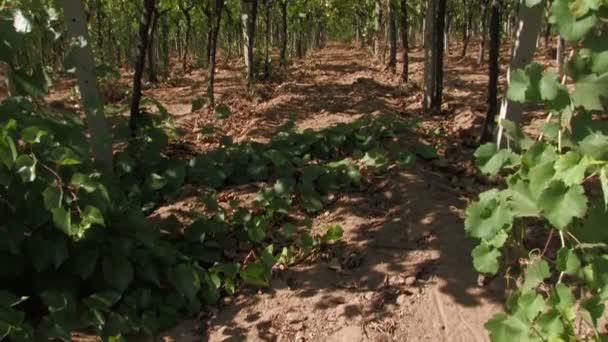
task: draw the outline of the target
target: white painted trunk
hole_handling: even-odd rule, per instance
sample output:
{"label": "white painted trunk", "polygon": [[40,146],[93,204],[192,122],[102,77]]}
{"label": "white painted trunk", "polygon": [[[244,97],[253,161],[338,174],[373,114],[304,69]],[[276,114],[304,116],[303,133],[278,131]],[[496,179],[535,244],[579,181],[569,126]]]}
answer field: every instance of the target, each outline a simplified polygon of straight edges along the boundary
{"label": "white painted trunk", "polygon": [[7,95],[9,97],[16,95],[16,92],[13,80],[12,79],[12,72],[11,68],[8,63],[0,62],[0,66],[2,66],[2,73],[5,80]]}
{"label": "white painted trunk", "polygon": [[565,42],[563,38],[561,38],[558,34],[557,40],[556,59],[557,73],[561,78],[563,75],[563,60],[564,60],[563,56],[565,48]]}
{"label": "white painted trunk", "polygon": [[86,120],[91,138],[91,147],[96,160],[104,169],[108,174],[112,172],[112,159],[111,138],[110,134],[104,113],[104,105],[99,90],[96,75],[95,64],[91,48],[91,43],[88,36],[86,19],[81,0],[62,0],[61,3],[63,8],[65,21],[69,38],[72,43],[71,46],[72,52],[76,66],[76,73],[83,106],[85,110]]}
{"label": "white painted trunk", "polygon": [[[509,67],[507,85],[510,81],[510,74],[511,70],[523,68],[529,64],[532,60],[536,50],[536,46],[542,22],[543,8],[542,4],[530,8],[524,4],[520,4],[519,10],[517,31],[512,54],[512,58]],[[523,104],[507,100],[506,93],[502,103],[499,120],[506,119],[518,124],[522,122]],[[505,147],[507,143],[503,128],[500,124],[497,139],[498,146]]]}

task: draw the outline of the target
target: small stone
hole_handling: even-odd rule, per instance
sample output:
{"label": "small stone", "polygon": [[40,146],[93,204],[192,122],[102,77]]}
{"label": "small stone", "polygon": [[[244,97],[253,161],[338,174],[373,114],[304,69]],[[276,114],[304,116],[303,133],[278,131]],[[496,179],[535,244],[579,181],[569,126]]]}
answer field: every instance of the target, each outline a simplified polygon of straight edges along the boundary
{"label": "small stone", "polygon": [[371,291],[364,293],[364,298],[367,300],[371,300],[373,298],[374,294],[375,293]]}
{"label": "small stone", "polygon": [[410,276],[405,279],[405,285],[408,286],[412,286],[416,283],[417,279],[415,276]]}
{"label": "small stone", "polygon": [[363,332],[361,328],[357,326],[349,326],[339,330],[333,334],[328,338],[328,341],[339,342],[360,342],[364,340]]}
{"label": "small stone", "polygon": [[294,341],[299,342],[305,341],[304,334],[302,331],[298,331],[295,336]]}
{"label": "small stone", "polygon": [[389,284],[395,286],[405,285],[405,279],[403,276],[399,275],[394,275],[389,278]]}
{"label": "small stone", "polygon": [[405,294],[402,294],[397,297],[396,302],[399,306],[403,306],[407,304],[409,300],[409,296]]}

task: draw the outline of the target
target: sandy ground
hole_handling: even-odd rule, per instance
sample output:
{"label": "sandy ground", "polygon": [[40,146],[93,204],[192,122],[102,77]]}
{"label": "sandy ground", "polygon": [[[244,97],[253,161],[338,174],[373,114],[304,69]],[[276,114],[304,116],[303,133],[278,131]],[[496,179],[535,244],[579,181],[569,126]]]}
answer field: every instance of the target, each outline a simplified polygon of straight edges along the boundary
{"label": "sandy ground", "polygon": [[[294,65],[252,95],[245,91],[239,68],[221,68],[218,72],[218,99],[232,107],[235,115],[221,123],[203,112],[190,113],[191,99],[204,83],[204,77],[196,71],[184,76],[185,85],[169,88],[161,86],[147,91],[166,105],[186,131],[212,123],[238,140],[248,139],[265,141],[291,119],[297,127],[318,129],[342,122],[349,122],[365,114],[380,115],[394,113],[423,120],[418,138],[437,144],[442,157],[432,162],[421,162],[407,171],[392,169],[364,191],[343,194],[316,219],[316,224],[337,223],[345,230],[344,239],[330,250],[333,258],[298,265],[275,274],[271,288],[264,290],[245,289],[235,298],[226,300],[217,308],[195,320],[186,321],[163,338],[167,341],[383,341],[483,341],[488,339],[483,324],[500,308],[504,299],[499,280],[485,287],[478,287],[470,256],[472,245],[464,236],[463,211],[467,203],[483,185],[479,184],[469,161],[484,117],[485,67],[477,67],[474,56],[463,59],[455,56],[449,57],[446,74],[446,100],[444,115],[431,117],[423,113],[420,106],[420,91],[405,91],[396,75],[391,74],[364,52],[348,45],[334,43]],[[412,49],[410,70],[414,84],[421,84],[423,52],[419,49]],[[195,149],[205,149],[215,143],[209,140]]]}
{"label": "sandy ground", "polygon": [[[233,113],[228,119],[218,120],[204,109],[192,113],[192,100],[206,92],[206,77],[203,69],[193,68],[185,73],[177,69],[164,83],[145,86],[144,94],[157,99],[168,109],[181,132],[177,146],[189,154],[217,147],[220,135],[230,135],[235,141],[252,140],[267,142],[284,124],[293,124],[298,129],[319,129],[343,122],[350,122],[363,115],[399,114],[406,118],[418,118],[422,123],[412,136],[403,136],[398,139],[413,141],[422,140],[437,147],[440,157],[432,161],[421,161],[408,170],[393,168],[377,178],[364,190],[340,194],[315,220],[315,226],[330,223],[342,225],[344,238],[330,249],[329,256],[275,272],[271,288],[262,290],[245,288],[234,298],[225,298],[218,307],[210,308],[196,319],[186,320],[173,330],[154,340],[163,341],[402,341],[487,341],[488,337],[483,325],[496,312],[501,310],[504,294],[500,278],[480,288],[470,255],[473,244],[464,236],[463,209],[486,186],[473,167],[471,161],[485,115],[487,66],[476,64],[476,47],[463,59],[457,46],[452,48],[446,61],[444,113],[433,117],[423,112],[420,103],[423,66],[423,50],[415,47],[410,53],[410,86],[401,85],[400,76],[392,74],[366,52],[344,43],[333,43],[285,69],[275,69],[270,80],[258,83],[253,91],[246,90],[241,62],[221,60],[217,73],[216,102],[230,106]],[[49,98],[52,103],[69,106],[78,104],[69,94],[68,87],[57,86]],[[194,204],[185,199],[160,210],[191,209]],[[227,189],[217,197],[229,197],[240,191],[248,195],[257,190],[253,187],[243,189]],[[215,126],[213,134],[201,134],[205,126]],[[126,72],[120,80],[128,88],[130,75]],[[526,125],[542,119],[532,114]],[[503,76],[508,61],[501,59]],[[507,46],[502,55],[509,55]]]}

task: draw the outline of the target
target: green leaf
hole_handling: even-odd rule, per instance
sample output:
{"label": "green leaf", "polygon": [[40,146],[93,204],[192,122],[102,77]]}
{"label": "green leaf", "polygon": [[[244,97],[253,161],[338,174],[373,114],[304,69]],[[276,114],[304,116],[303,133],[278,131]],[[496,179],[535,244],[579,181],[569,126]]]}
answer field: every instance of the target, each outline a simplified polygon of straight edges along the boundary
{"label": "green leaf", "polygon": [[562,283],[558,283],[554,288],[554,292],[550,298],[548,302],[552,305],[560,312],[564,319],[571,321],[576,317],[574,304],[576,300],[571,291],[569,287]]}
{"label": "green leaf", "polygon": [[71,236],[75,233],[72,228],[71,215],[64,207],[58,207],[51,210],[55,227],[63,231],[66,235]]}
{"label": "green leaf", "polygon": [[12,307],[24,301],[25,300],[24,298],[20,298],[16,296],[10,292],[6,290],[0,290],[0,307]]}
{"label": "green leaf", "polygon": [[176,267],[170,272],[169,276],[169,280],[180,294],[181,294],[191,301],[195,299],[197,294],[201,287],[201,281],[198,273],[196,269],[191,265],[185,264],[181,264]]}
{"label": "green leaf", "polygon": [[538,202],[539,206],[550,223],[558,229],[563,230],[571,223],[574,218],[582,218],[586,215],[587,209],[587,198],[585,195],[583,187],[579,185],[575,185],[571,187],[567,187],[562,181],[554,181],[549,186],[540,196]]}
{"label": "green leaf", "polygon": [[541,164],[537,165],[532,168],[529,173],[530,185],[530,192],[532,196],[537,200],[542,193],[549,185],[553,179],[556,171],[553,162],[548,162]]}
{"label": "green leaf", "polygon": [[597,328],[598,324],[598,320],[603,316],[605,309],[605,305],[599,297],[593,297],[582,300],[581,305],[583,316],[592,326]]}
{"label": "green leaf", "polygon": [[473,263],[476,270],[481,273],[496,274],[499,269],[499,259],[501,255],[500,250],[492,248],[483,242],[472,251]]}
{"label": "green leaf", "polygon": [[270,270],[267,265],[260,260],[256,260],[256,261],[245,266],[239,272],[240,276],[246,284],[263,287],[269,286],[271,277]]}
{"label": "green leaf", "polygon": [[232,113],[231,114],[231,110],[229,106],[221,104],[223,105],[218,105],[215,109],[215,114],[216,118],[221,119],[225,119],[229,117]]}
{"label": "green leaf", "polygon": [[580,142],[580,146],[581,152],[585,155],[597,160],[604,160],[608,159],[608,136],[607,136],[600,132],[595,132],[588,135]]}
{"label": "green leaf", "polygon": [[90,308],[101,310],[105,310],[109,309],[117,303],[121,299],[122,295],[120,292],[110,291],[105,291],[101,292],[97,292],[83,299],[83,302]]}
{"label": "green leaf", "polygon": [[54,291],[52,290],[50,291],[45,291],[40,295],[44,303],[48,309],[51,313],[56,312],[63,311],[69,309],[69,307],[73,305],[75,300],[74,295],[67,292]]}
{"label": "green leaf", "polygon": [[517,307],[516,311],[514,315],[519,317],[523,320],[527,321],[531,321],[535,319],[543,310],[545,306],[545,302],[544,298],[540,295],[534,292],[531,292],[520,295],[517,301]]}
{"label": "green leaf", "polygon": [[101,226],[105,226],[104,218],[101,212],[98,208],[91,206],[87,206],[83,211],[81,215],[81,227],[86,230],[87,229],[94,224],[100,225]]}
{"label": "green leaf", "polygon": [[521,69],[518,69],[511,71],[507,93],[507,98],[512,101],[522,103],[526,102],[527,99],[526,94],[531,84],[530,78],[528,76],[525,70]]}
{"label": "green leaf", "polygon": [[602,100],[608,100],[608,72],[607,72],[599,76],[592,74],[578,80],[572,93],[572,99],[575,106],[584,108],[587,110],[593,110],[602,111],[603,107]]}
{"label": "green leaf", "polygon": [[286,223],[282,226],[281,231],[281,233],[286,237],[288,238],[292,236],[296,229],[295,225],[291,223]]}
{"label": "green leaf", "polygon": [[66,240],[59,234],[54,234],[46,236],[42,234],[36,234],[26,241],[26,248],[27,252],[30,257],[35,268],[39,273],[48,269],[52,266],[57,270],[69,257]]}
{"label": "green leaf", "polygon": [[338,225],[330,225],[327,229],[326,233],[323,235],[322,240],[326,242],[333,242],[338,240],[342,238],[343,234],[343,228]]}
{"label": "green leaf", "polygon": [[426,160],[430,160],[437,159],[438,155],[436,149],[432,146],[421,142],[417,142],[414,147],[415,154]]}
{"label": "green leaf", "polygon": [[608,51],[604,51],[600,53],[596,53],[592,55],[592,64],[591,71],[599,75],[603,74],[608,72]]}
{"label": "green leaf", "polygon": [[82,247],[72,252],[67,264],[67,268],[74,274],[78,275],[82,280],[86,280],[90,278],[96,270],[99,258],[99,251],[97,248],[86,246],[87,247]]}
{"label": "green leaf", "polygon": [[561,36],[568,41],[575,41],[584,37],[597,23],[597,16],[593,13],[579,20],[575,16],[574,14],[581,14],[580,10],[575,12],[571,11],[569,0],[554,0],[551,9],[550,22],[557,25]]}
{"label": "green leaf", "polygon": [[540,82],[540,91],[541,99],[545,101],[551,101],[556,99],[558,95],[560,90],[564,89],[558,81],[558,77],[554,70],[549,70],[542,78]]}
{"label": "green leaf", "polygon": [[46,73],[43,66],[39,64],[33,68],[31,74],[22,69],[14,69],[12,75],[17,92],[22,95],[29,95],[33,97],[43,97],[47,95],[49,87],[51,84],[50,79]]}
{"label": "green leaf", "polygon": [[512,212],[515,217],[538,217],[540,213],[536,201],[532,195],[529,188],[528,184],[521,180],[517,180],[515,184],[509,186],[508,192],[509,194],[509,205],[511,208]]}
{"label": "green leaf", "polygon": [[490,338],[492,342],[502,342],[525,341],[529,341],[529,336],[530,326],[525,322],[515,316],[509,316],[503,313],[497,314],[485,324],[485,328],[489,331]]}
{"label": "green leaf", "polygon": [[320,211],[324,207],[321,195],[315,191],[312,187],[306,186],[300,186],[300,202],[303,208],[310,212],[316,212]]}
{"label": "green leaf", "polygon": [[51,153],[50,159],[57,164],[62,166],[66,166],[77,165],[82,163],[81,159],[72,149],[65,147],[59,147],[54,149]]}
{"label": "green leaf", "polygon": [[16,172],[20,175],[23,183],[32,182],[36,180],[36,169],[37,161],[28,155],[20,155],[15,161],[15,166]]}
{"label": "green leaf", "polygon": [[608,210],[608,166],[605,166],[601,169],[600,174],[600,180],[604,196],[604,199],[605,209]]}
{"label": "green leaf", "polygon": [[48,131],[43,130],[35,126],[31,126],[22,130],[21,135],[22,138],[26,143],[31,144],[41,143],[41,138],[49,134]]}
{"label": "green leaf", "polygon": [[[545,338],[549,341],[554,341],[554,340],[550,338],[558,338],[564,333],[565,328],[561,320],[560,314],[554,310],[542,314],[537,318],[536,323],[537,325],[544,338]],[[554,342],[560,341],[559,338]]]}
{"label": "green leaf", "polygon": [[556,264],[558,271],[571,275],[575,274],[581,266],[581,262],[577,255],[576,255],[572,249],[567,248],[563,247],[565,248],[560,249],[557,255]]}
{"label": "green leaf", "polygon": [[71,185],[79,189],[82,189],[89,193],[93,192],[98,189],[99,184],[93,180],[90,176],[80,173],[74,173],[72,176],[71,181]]}
{"label": "green leaf", "polygon": [[198,97],[192,100],[192,107],[191,111],[194,112],[199,110],[203,108],[205,104],[206,100],[205,97]]}
{"label": "green leaf", "polygon": [[599,8],[601,0],[574,0],[569,6],[571,12],[575,18],[580,18],[584,16],[591,10],[596,10]]}
{"label": "green leaf", "polygon": [[120,292],[124,292],[133,280],[134,276],[134,272],[133,267],[128,258],[120,253],[116,253],[104,257],[102,263],[102,269],[104,278],[107,284],[113,289]]}
{"label": "green leaf", "polygon": [[491,190],[480,195],[480,200],[471,204],[466,210],[465,215],[465,231],[472,237],[486,240],[490,240],[494,238],[498,232],[510,226],[513,219],[512,213],[504,200],[504,195],[495,190]]}
{"label": "green leaf", "polygon": [[0,340],[4,340],[4,338],[19,330],[23,325],[25,318],[25,313],[9,308],[0,308]]}
{"label": "green leaf", "polygon": [[62,203],[63,193],[62,189],[52,186],[50,186],[45,189],[43,193],[42,192],[45,208],[48,210],[52,210],[60,207]]}
{"label": "green leaf", "polygon": [[583,181],[588,165],[589,167],[588,159],[582,157],[577,153],[573,151],[570,151],[559,158],[555,165],[556,172],[555,179],[561,180],[568,186],[579,184]]}
{"label": "green leaf", "polygon": [[544,260],[539,260],[534,263],[528,266],[526,273],[525,280],[522,286],[522,291],[528,291],[536,288],[540,284],[547,278],[551,276],[551,274],[548,263]]}
{"label": "green leaf", "polygon": [[520,126],[509,120],[504,119],[500,120],[500,125],[504,128],[506,136],[510,139],[510,141],[514,143],[515,147],[525,149],[529,148],[533,143],[533,142],[529,137],[525,135]]}

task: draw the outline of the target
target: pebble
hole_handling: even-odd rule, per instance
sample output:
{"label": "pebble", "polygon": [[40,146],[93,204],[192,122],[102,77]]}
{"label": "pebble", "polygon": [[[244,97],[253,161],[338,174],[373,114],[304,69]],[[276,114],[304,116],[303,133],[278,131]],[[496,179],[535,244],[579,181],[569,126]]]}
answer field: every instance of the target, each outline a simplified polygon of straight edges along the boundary
{"label": "pebble", "polygon": [[405,294],[402,294],[397,297],[396,302],[399,306],[403,306],[407,304],[409,300],[409,296]]}
{"label": "pebble", "polygon": [[415,276],[410,276],[405,279],[405,285],[408,286],[412,286],[416,283],[417,279]]}
{"label": "pebble", "polygon": [[357,326],[348,326],[339,330],[333,334],[328,338],[328,341],[337,342],[360,342],[364,340],[363,332],[361,328]]}

